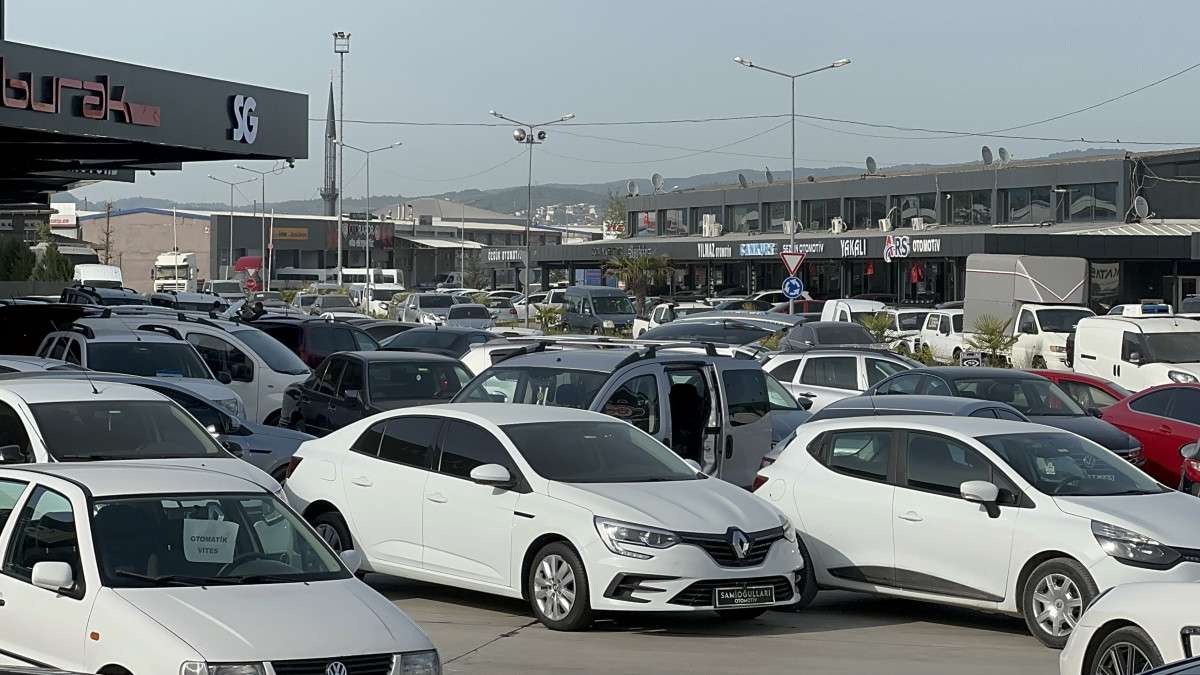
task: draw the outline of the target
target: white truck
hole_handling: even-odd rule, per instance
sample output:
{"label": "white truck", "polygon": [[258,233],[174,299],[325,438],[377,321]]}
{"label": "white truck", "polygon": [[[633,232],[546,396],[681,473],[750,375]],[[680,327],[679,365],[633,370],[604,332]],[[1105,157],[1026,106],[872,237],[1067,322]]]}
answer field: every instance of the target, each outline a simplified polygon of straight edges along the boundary
{"label": "white truck", "polygon": [[154,292],[160,292],[172,290],[180,292],[196,292],[199,273],[196,254],[189,252],[168,252],[157,255],[152,273]]}
{"label": "white truck", "polygon": [[1036,369],[1071,370],[1066,361],[1067,339],[1081,319],[1096,316],[1084,303],[1088,277],[1088,262],[1082,258],[993,254],[971,254],[967,260],[963,324],[967,332],[964,341],[968,344],[978,321],[985,316],[1009,321],[1009,331],[1018,339],[1012,348],[1011,361],[1015,367]]}
{"label": "white truck", "polygon": [[75,265],[73,269],[73,280],[78,284],[101,288],[120,288],[124,287],[121,267],[103,264],[84,263]]}

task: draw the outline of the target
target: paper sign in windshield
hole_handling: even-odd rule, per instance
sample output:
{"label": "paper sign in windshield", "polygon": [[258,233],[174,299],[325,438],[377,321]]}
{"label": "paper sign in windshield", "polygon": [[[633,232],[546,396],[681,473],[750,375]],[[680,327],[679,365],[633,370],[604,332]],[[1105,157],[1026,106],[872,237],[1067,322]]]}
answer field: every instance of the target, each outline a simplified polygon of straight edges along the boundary
{"label": "paper sign in windshield", "polygon": [[218,563],[223,564],[231,562],[234,556],[239,525],[230,521],[212,520],[186,519],[183,522],[183,548],[185,559],[190,562],[203,563]]}

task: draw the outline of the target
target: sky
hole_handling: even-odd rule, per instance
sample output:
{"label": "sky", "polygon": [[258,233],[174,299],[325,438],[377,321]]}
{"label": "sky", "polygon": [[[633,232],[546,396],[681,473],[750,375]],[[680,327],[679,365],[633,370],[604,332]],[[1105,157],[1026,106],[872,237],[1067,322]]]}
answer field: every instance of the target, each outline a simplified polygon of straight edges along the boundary
{"label": "sky", "polygon": [[[307,93],[311,118],[323,118],[336,63],[330,34],[337,29],[352,32],[352,51],[346,58],[345,98],[347,120],[487,123],[492,109],[519,119],[543,122],[571,111],[581,123],[788,113],[788,80],[736,65],[733,56],[749,56],[758,64],[796,73],[846,57],[852,65],[796,80],[798,113],[915,127],[974,131],[1006,128],[1080,108],[1137,88],[1200,61],[1192,47],[1200,3],[1170,0],[1138,7],[1106,0],[967,2],[960,0],[860,0],[856,2],[663,0],[645,1],[322,0],[7,0],[6,39],[190,73]],[[786,118],[669,125],[560,127],[534,153],[534,183],[583,183],[647,177],[656,171],[670,178],[739,168],[787,170],[789,136]],[[345,142],[369,149],[400,141],[403,147],[373,155],[371,193],[415,196],[465,188],[494,188],[525,184],[527,165],[508,128],[371,125],[347,122]],[[981,144],[1004,145],[1017,159],[1091,146],[1087,143],[950,137],[803,120],[796,125],[798,166],[861,165],[870,154],[883,166],[913,162],[952,163],[978,159]],[[1131,150],[1130,141],[1162,141],[1198,146],[1199,68],[1146,91],[1065,119],[1011,133],[1043,137],[1119,139]],[[206,176],[250,177],[227,163],[205,163],[125,184],[101,183],[76,192],[92,201],[142,195],[186,202],[226,202],[229,190]],[[267,201],[316,198],[322,174],[323,122],[310,122],[309,159],[269,181]],[[362,196],[366,189],[362,157],[346,152],[345,196]],[[758,135],[722,149],[741,156],[645,146],[650,144],[705,150]],[[242,188],[251,199],[260,191],[253,185]]]}

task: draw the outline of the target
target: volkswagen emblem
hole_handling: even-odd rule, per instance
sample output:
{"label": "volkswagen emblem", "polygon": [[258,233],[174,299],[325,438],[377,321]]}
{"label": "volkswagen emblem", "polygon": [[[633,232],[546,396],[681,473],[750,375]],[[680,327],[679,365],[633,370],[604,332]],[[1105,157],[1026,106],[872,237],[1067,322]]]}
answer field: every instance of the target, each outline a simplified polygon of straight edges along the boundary
{"label": "volkswagen emblem", "polygon": [[347,667],[341,661],[335,661],[328,664],[325,669],[325,675],[348,675]]}
{"label": "volkswagen emblem", "polygon": [[729,533],[731,547],[737,559],[744,559],[749,553],[751,546],[751,542],[745,533],[733,527]]}

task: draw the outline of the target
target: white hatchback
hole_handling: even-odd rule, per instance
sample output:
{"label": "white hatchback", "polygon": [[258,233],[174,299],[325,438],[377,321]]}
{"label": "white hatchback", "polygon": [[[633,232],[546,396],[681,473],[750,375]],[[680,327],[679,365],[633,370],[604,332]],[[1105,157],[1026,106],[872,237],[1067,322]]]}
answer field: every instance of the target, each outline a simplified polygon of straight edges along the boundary
{"label": "white hatchback", "polygon": [[52,464],[0,469],[0,546],[4,551],[0,580],[0,663],[127,675],[265,675],[269,673],[392,673],[438,675],[440,660],[428,637],[394,605],[352,575],[357,553],[344,553],[345,564],[296,513],[257,484],[219,471],[126,462]]}
{"label": "white hatchback", "polygon": [[533,405],[476,403],[414,408],[379,414],[300,446],[285,488],[290,499],[335,549],[358,548],[368,570],[529,600],[535,616],[551,629],[574,630],[588,627],[594,611],[716,611],[725,618],[745,619],[796,601],[802,562],[791,524],[777,509],[737,487],[706,476],[635,426],[596,412]]}
{"label": "white hatchback", "polygon": [[1193,583],[1138,583],[1122,585],[1100,595],[1087,609],[1060,656],[1060,675],[1134,675],[1159,666],[1200,655],[1200,619],[1197,608],[1200,603],[1200,585]]}
{"label": "white hatchback", "polygon": [[863,591],[1023,615],[1031,633],[1048,646],[1062,648],[1089,603],[1105,588],[1136,581],[1200,581],[1200,499],[1168,489],[1103,447],[1070,433],[1037,424],[970,417],[893,416],[829,420],[801,425],[776,462],[760,472],[766,480],[755,492],[793,518],[812,564],[815,586]]}

